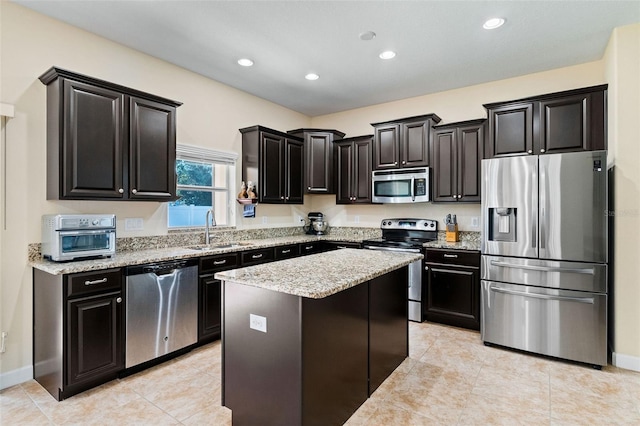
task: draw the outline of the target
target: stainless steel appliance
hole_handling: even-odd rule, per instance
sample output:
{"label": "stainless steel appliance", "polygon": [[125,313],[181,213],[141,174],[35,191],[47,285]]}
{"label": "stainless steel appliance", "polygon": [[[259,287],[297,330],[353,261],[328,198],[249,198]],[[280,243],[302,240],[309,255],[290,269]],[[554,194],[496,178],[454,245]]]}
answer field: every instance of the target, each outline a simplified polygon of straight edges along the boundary
{"label": "stainless steel appliance", "polygon": [[482,210],[483,214],[481,335],[484,342],[600,366],[607,364],[607,194],[606,151],[585,152],[482,160]]}
{"label": "stainless steel appliance", "polygon": [[429,188],[429,167],[422,167],[420,168],[409,168],[389,170],[372,171],[372,201],[375,203],[402,203],[425,202],[430,201]]}
{"label": "stainless steel appliance", "polygon": [[41,229],[42,233],[41,246],[41,252],[44,257],[56,261],[64,261],[113,256],[116,250],[116,217],[112,214],[59,214],[57,215],[43,215]]}
{"label": "stainless steel appliance", "polygon": [[328,222],[324,218],[323,213],[319,212],[310,212],[308,214],[307,221],[303,227],[306,234],[313,235],[324,235],[328,228]]}
{"label": "stainless steel appliance", "polygon": [[197,339],[198,283],[197,259],[162,262],[151,264],[126,267],[126,336],[125,367],[128,368],[196,343]]}
{"label": "stainless steel appliance", "polygon": [[[437,240],[437,221],[426,219],[397,218],[395,219],[383,219],[381,223],[382,238],[363,241],[363,248],[367,249],[396,251],[423,252],[423,243]],[[424,318],[423,295],[423,261],[419,260],[410,264],[408,281],[409,293],[408,301],[409,311],[409,321],[422,322]]]}

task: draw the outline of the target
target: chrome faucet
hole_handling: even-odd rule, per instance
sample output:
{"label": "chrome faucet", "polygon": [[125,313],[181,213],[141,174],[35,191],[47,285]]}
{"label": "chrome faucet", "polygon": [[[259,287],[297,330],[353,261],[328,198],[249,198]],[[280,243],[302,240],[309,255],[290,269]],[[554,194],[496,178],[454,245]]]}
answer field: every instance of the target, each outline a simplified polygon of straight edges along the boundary
{"label": "chrome faucet", "polygon": [[212,208],[207,211],[205,221],[205,244],[208,245],[210,244],[210,226],[216,226],[215,213],[214,209]]}

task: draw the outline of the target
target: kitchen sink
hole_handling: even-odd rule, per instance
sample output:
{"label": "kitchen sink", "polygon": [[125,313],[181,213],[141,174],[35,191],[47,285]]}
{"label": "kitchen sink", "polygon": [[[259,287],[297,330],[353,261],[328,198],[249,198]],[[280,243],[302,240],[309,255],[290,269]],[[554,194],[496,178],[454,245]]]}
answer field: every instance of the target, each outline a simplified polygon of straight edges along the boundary
{"label": "kitchen sink", "polygon": [[244,247],[250,246],[254,243],[246,242],[234,242],[230,243],[210,244],[202,244],[189,246],[185,247],[186,249],[200,251],[216,250],[217,249],[229,248]]}

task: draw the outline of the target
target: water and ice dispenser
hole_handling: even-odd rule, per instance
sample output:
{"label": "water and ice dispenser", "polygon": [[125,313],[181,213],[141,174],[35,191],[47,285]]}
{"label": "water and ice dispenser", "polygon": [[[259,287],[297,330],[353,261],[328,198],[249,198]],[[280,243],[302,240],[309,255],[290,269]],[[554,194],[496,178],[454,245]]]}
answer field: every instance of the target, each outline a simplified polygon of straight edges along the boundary
{"label": "water and ice dispenser", "polygon": [[516,232],[517,216],[517,208],[496,207],[498,208],[488,208],[489,219],[488,240],[493,241],[516,242],[517,240]]}

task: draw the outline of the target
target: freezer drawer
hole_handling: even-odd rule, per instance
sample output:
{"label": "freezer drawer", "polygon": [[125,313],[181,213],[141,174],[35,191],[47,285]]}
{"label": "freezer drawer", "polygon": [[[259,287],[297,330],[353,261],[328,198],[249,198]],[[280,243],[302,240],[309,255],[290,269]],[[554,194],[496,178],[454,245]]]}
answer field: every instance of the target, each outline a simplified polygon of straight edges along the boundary
{"label": "freezer drawer", "polygon": [[607,364],[607,294],[559,290],[493,282],[482,280],[482,289],[481,338],[485,342],[555,357],[601,366]]}
{"label": "freezer drawer", "polygon": [[484,255],[482,259],[482,279],[488,281],[494,281],[559,289],[603,293],[607,293],[607,265],[590,263],[540,260]]}

